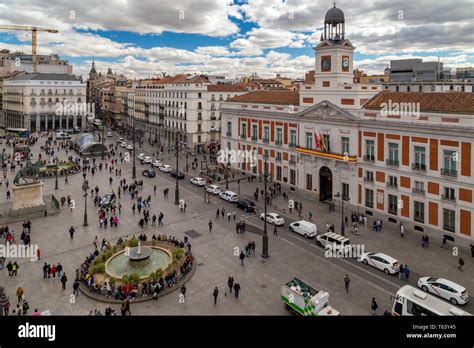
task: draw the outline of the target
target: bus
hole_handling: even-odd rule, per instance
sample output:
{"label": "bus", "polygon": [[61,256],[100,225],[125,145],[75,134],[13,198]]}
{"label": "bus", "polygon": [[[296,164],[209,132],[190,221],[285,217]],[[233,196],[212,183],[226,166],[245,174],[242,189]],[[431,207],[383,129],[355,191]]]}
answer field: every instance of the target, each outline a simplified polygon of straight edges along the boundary
{"label": "bus", "polygon": [[451,304],[437,298],[416,288],[409,285],[405,285],[398,290],[395,297],[392,310],[392,315],[397,316],[470,316],[471,314],[456,307]]}
{"label": "bus", "polygon": [[28,129],[18,128],[6,128],[5,131],[5,135],[7,136],[16,137],[27,138],[30,136],[30,132]]}

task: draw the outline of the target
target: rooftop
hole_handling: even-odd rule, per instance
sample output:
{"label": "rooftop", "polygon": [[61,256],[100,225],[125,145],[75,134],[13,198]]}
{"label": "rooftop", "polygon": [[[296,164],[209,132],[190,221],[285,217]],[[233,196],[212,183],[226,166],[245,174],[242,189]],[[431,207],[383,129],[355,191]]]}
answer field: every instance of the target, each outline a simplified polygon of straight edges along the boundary
{"label": "rooftop", "polygon": [[396,103],[419,103],[420,111],[427,112],[467,113],[474,113],[474,93],[462,92],[432,92],[428,93],[416,92],[399,92],[383,91],[376,95],[364,104],[364,109],[382,109],[384,103],[393,105]]}
{"label": "rooftop", "polygon": [[41,80],[64,81],[80,81],[80,79],[68,74],[64,74],[44,73],[27,73],[19,75],[18,75],[10,79],[10,81],[29,81],[34,80],[36,81]]}
{"label": "rooftop", "polygon": [[249,89],[244,85],[241,84],[237,85],[233,85],[216,84],[212,85],[208,85],[206,89],[210,92],[220,92],[218,91],[227,92],[241,92],[246,91]]}
{"label": "rooftop", "polygon": [[235,97],[229,100],[229,102],[236,102],[253,103],[266,104],[289,105],[299,105],[300,101],[299,92],[292,91],[286,90],[271,90],[267,91],[256,91],[244,94],[240,96]]}

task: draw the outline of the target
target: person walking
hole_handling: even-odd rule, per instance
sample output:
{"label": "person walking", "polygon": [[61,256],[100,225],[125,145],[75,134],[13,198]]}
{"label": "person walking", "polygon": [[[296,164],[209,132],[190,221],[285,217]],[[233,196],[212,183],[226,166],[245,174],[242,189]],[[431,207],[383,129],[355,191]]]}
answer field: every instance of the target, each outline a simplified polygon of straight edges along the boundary
{"label": "person walking", "polygon": [[220,210],[221,209],[217,208],[216,213],[216,219],[219,219],[220,215]]}
{"label": "person walking", "polygon": [[232,294],[233,290],[234,280],[235,279],[231,276],[230,275],[228,279],[229,293]]}
{"label": "person walking", "polygon": [[400,265],[399,271],[398,274],[398,278],[401,279],[403,274],[404,274],[404,270],[403,265]]}
{"label": "person walking", "polygon": [[185,284],[184,286],[183,284],[180,290],[183,297],[184,298],[185,298],[186,292],[187,288],[186,290]]}
{"label": "person walking", "polygon": [[78,279],[77,278],[74,282],[73,287],[73,295],[77,296],[79,295],[79,291],[78,291],[80,284]]}
{"label": "person walking", "polygon": [[43,268],[43,279],[46,279],[48,275],[48,265],[45,261]]}
{"label": "person walking", "polygon": [[56,270],[58,274],[58,279],[62,278],[61,277],[62,271],[63,271],[63,267],[59,262],[56,267]]}
{"label": "person walking", "polygon": [[22,300],[24,295],[24,291],[22,287],[20,287],[22,286],[18,287],[16,291],[16,295],[18,299],[18,302],[22,302],[20,301]]}
{"label": "person walking", "polygon": [[464,261],[462,258],[459,258],[458,262],[459,264],[458,269],[461,271],[463,271]]}
{"label": "person walking", "polygon": [[66,288],[66,284],[68,279],[67,278],[66,273],[63,273],[63,274],[60,279],[62,284],[62,290],[65,290]]}
{"label": "person walking", "polygon": [[406,281],[408,281],[410,273],[410,271],[407,265],[405,265],[404,270],[405,277]]}
{"label": "person walking", "polygon": [[405,227],[404,226],[401,222],[400,225],[400,237],[403,238],[404,236]]}
{"label": "person walking", "polygon": [[349,288],[350,280],[348,274],[346,274],[346,276],[344,280],[346,293],[349,293]]}
{"label": "person walking", "polygon": [[372,300],[371,304],[371,308],[373,312],[373,315],[375,315],[378,308],[378,305],[375,299],[375,297],[373,297]]}
{"label": "person walking", "polygon": [[277,226],[278,225],[274,224],[274,228],[273,233],[274,236],[278,236],[278,233]]}
{"label": "person walking", "polygon": [[473,257],[474,259],[474,244],[471,243],[470,246],[471,253],[471,257]]}
{"label": "person walking", "polygon": [[217,285],[214,289],[213,293],[214,301],[214,305],[218,304],[217,303],[217,300],[219,291]]}
{"label": "person walking", "polygon": [[241,289],[240,285],[239,283],[235,283],[234,286],[234,294],[236,299],[238,299],[239,293]]}
{"label": "person walking", "polygon": [[245,255],[243,251],[241,251],[239,258],[242,266],[244,266],[244,263]]}
{"label": "person walking", "polygon": [[12,273],[11,271],[12,276],[17,276],[17,271],[19,267],[16,261],[15,261],[12,266]]}
{"label": "person walking", "polygon": [[210,219],[208,224],[209,228],[209,231],[211,234],[212,230],[213,224],[211,220]]}

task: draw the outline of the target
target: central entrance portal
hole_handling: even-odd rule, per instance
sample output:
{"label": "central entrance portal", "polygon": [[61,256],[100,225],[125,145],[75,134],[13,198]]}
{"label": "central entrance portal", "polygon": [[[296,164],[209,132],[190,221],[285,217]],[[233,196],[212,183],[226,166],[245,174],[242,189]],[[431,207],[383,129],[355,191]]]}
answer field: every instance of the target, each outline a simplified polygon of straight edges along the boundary
{"label": "central entrance portal", "polygon": [[328,200],[332,200],[332,195],[333,195],[332,191],[333,181],[332,174],[331,170],[327,167],[323,166],[320,170],[319,176],[320,178],[320,201],[322,202]]}

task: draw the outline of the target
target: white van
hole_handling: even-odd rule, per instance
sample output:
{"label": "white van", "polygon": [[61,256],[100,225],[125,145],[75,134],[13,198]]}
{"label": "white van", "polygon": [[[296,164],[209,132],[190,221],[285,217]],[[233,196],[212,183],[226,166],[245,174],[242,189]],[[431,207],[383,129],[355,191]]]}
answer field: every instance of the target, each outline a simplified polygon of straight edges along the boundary
{"label": "white van", "polygon": [[347,250],[350,246],[350,240],[346,237],[336,233],[330,232],[316,236],[316,243],[322,247],[326,247],[326,245],[333,247],[337,250]]}
{"label": "white van", "polygon": [[312,238],[316,237],[317,233],[317,226],[313,223],[304,220],[300,220],[289,224],[289,231],[297,233],[307,238]]}
{"label": "white van", "polygon": [[225,200],[229,202],[237,202],[238,200],[238,195],[235,193],[231,191],[225,191],[220,193],[220,197]]}
{"label": "white van", "polygon": [[57,132],[56,135],[56,139],[70,139],[71,137],[68,133],[64,132]]}

